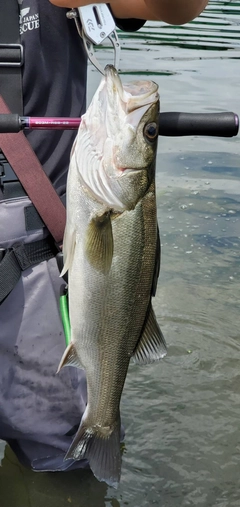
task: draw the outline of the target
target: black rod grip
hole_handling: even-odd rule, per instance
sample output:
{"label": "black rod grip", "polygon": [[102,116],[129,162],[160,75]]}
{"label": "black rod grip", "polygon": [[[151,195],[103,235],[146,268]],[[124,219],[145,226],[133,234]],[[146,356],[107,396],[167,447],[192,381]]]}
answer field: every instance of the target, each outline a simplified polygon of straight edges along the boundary
{"label": "black rod grip", "polygon": [[16,133],[20,131],[22,127],[21,126],[20,118],[18,114],[0,114],[0,133]]}
{"label": "black rod grip", "polygon": [[239,118],[234,112],[212,113],[195,113],[173,112],[162,112],[159,117],[159,135],[172,137],[177,136],[205,136],[228,137],[232,137],[237,135],[239,130]]}

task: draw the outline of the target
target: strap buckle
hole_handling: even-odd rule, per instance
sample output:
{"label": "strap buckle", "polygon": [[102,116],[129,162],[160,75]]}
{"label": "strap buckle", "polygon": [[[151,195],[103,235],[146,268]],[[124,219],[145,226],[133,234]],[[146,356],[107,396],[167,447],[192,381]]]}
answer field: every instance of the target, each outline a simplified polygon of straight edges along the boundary
{"label": "strap buckle", "polygon": [[17,176],[13,170],[11,166],[7,160],[2,152],[0,150],[0,187],[2,190],[3,191],[5,183],[15,181],[19,181]]}
{"label": "strap buckle", "polygon": [[0,44],[0,67],[20,67],[22,66],[24,62],[24,58],[23,45],[21,44]]}

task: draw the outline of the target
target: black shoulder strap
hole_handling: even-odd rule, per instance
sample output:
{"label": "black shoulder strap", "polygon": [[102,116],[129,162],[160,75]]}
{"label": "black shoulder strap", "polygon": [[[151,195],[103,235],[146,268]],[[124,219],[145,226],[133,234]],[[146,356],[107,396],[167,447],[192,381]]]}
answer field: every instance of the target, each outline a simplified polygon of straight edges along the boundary
{"label": "black shoulder strap", "polygon": [[[61,245],[63,237],[66,219],[66,211],[62,202],[44,171],[40,163],[29,142],[23,132],[16,133],[0,133],[0,147],[10,165],[16,174],[18,178],[42,219],[58,245]],[[7,114],[9,113],[8,107],[0,95],[0,113]]]}
{"label": "black shoulder strap", "polygon": [[0,0],[0,93],[3,97],[12,113],[23,114],[22,85],[22,76],[21,69],[23,62],[23,48],[20,42],[19,13],[19,7],[18,0]]}
{"label": "black shoulder strap", "polygon": [[[66,218],[66,212],[65,208],[38,160],[23,132],[16,134],[0,134],[0,147],[10,165],[16,174],[23,187],[55,240],[57,244],[61,245],[63,236]],[[19,5],[18,0],[0,0],[0,113],[7,114],[10,112],[22,115],[22,85],[21,66],[23,62],[23,49],[20,43],[19,24]]]}

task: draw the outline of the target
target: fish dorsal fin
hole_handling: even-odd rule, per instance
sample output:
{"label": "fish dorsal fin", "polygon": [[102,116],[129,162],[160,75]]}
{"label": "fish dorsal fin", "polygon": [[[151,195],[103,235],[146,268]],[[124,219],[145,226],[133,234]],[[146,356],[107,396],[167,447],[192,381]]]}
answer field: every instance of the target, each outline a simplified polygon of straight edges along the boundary
{"label": "fish dorsal fin", "polygon": [[65,350],[61,360],[58,368],[57,373],[65,366],[72,366],[80,368],[83,368],[81,364],[75,348],[73,343],[71,341],[70,343],[66,349]]}
{"label": "fish dorsal fin", "polygon": [[143,332],[139,341],[133,354],[133,362],[140,364],[148,364],[157,361],[161,359],[167,354],[167,350],[165,340],[158,324],[151,303],[150,305],[147,314],[146,320],[144,325]]}
{"label": "fish dorsal fin", "polygon": [[88,226],[86,234],[86,241],[85,246],[86,256],[90,264],[98,271],[104,274],[108,273],[111,267],[112,260],[113,254],[113,240],[112,227],[110,213],[109,211],[102,215],[92,218]]}
{"label": "fish dorsal fin", "polygon": [[69,269],[71,267],[74,255],[75,248],[76,242],[76,232],[74,228],[72,227],[67,223],[65,228],[63,246],[64,265],[63,269],[60,275],[61,276],[63,276]]}

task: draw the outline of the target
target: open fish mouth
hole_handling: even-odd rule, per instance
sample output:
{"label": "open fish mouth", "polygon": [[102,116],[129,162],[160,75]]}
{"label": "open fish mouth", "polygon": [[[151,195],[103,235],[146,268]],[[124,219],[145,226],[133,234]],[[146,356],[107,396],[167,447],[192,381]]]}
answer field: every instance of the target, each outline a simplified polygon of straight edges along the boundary
{"label": "open fish mouth", "polygon": [[[150,168],[155,156],[157,135],[153,136],[149,142],[144,130],[147,125],[154,124],[157,134],[158,128],[158,118],[159,102],[158,85],[152,81],[142,80],[123,84],[114,66],[108,64],[105,69],[105,73],[87,111],[83,116],[79,131],[81,139],[76,144],[76,149],[72,151],[79,171],[79,176],[88,193],[99,202],[103,203],[110,209],[121,211],[132,208],[143,194],[151,179]],[[138,175],[144,179],[144,183],[138,184],[132,190],[136,194],[134,198],[128,187],[127,177],[138,179]]]}
{"label": "open fish mouth", "polygon": [[107,87],[109,97],[113,94],[118,95],[125,113],[130,113],[141,107],[153,104],[159,100],[158,89],[158,85],[154,82],[145,80],[133,81],[129,83],[122,83],[118,74],[114,66],[108,64],[105,68],[105,76]]}
{"label": "open fish mouth", "polygon": [[87,127],[89,135],[95,137],[95,149],[101,153],[102,149],[98,144],[100,140],[100,146],[104,137],[115,137],[120,130],[124,132],[124,125],[129,125],[131,129],[136,129],[142,117],[150,106],[159,102],[158,86],[155,82],[144,80],[134,81],[127,83],[122,83],[117,71],[113,65],[107,65],[105,68],[105,73],[89,107],[87,112],[82,118],[82,124],[79,128]]}

